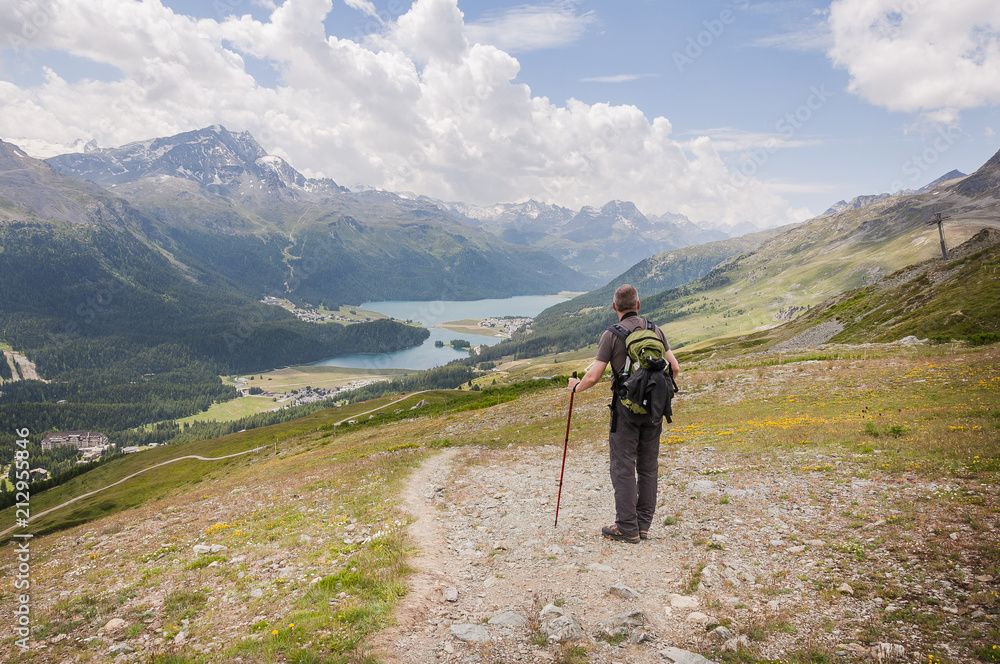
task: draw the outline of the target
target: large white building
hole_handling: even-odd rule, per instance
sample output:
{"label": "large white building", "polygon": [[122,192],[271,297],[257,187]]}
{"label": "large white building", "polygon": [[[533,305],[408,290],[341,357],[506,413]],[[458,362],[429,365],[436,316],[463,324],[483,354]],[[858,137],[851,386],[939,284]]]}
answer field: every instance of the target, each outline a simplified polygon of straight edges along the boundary
{"label": "large white building", "polygon": [[41,442],[41,446],[42,450],[49,450],[59,446],[71,445],[81,450],[87,450],[97,448],[103,449],[109,445],[109,439],[104,433],[97,432],[69,431],[48,434]]}

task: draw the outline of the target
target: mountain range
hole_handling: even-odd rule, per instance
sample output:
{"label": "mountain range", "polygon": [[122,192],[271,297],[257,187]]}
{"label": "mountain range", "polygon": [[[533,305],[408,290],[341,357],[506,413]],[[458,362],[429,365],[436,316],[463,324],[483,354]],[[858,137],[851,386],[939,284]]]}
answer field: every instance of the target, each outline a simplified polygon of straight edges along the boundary
{"label": "mountain range", "polygon": [[966,177],[966,174],[954,169],[917,190],[903,190],[893,194],[887,193],[857,196],[850,201],[841,200],[831,206],[820,216],[826,216],[850,209],[857,209],[876,202],[895,196],[904,196],[929,192],[939,185],[960,178]]}
{"label": "mountain range", "polygon": [[[643,215],[632,202],[613,200],[601,207],[586,206],[577,211],[536,201],[480,206],[359,187],[349,190],[326,178],[306,178],[280,157],[267,154],[249,132],[231,132],[217,125],[204,129],[107,148],[85,145],[82,152],[60,155],[47,160],[59,173],[89,180],[113,190],[139,208],[167,218],[172,225],[187,226],[182,219],[194,204],[203,222],[225,231],[254,233],[260,238],[266,230],[285,232],[290,219],[308,226],[313,220],[306,210],[334,211],[361,219],[377,214],[379,224],[413,220],[440,225],[460,225],[464,231],[451,231],[468,238],[489,254],[500,248],[514,263],[519,279],[524,280],[523,266],[515,257],[524,255],[540,265],[540,276],[551,281],[544,289],[537,284],[525,287],[541,292],[590,286],[602,283],[625,267],[661,251],[719,240],[760,229],[748,222],[728,231],[703,226],[679,214]],[[526,248],[540,250],[559,262],[545,262]],[[308,294],[310,298],[330,284],[314,284]],[[558,266],[565,265],[588,278],[575,277]],[[468,231],[467,225],[488,233],[483,235]],[[255,228],[254,216],[265,222]]]}
{"label": "mountain range", "polygon": [[170,137],[150,139],[108,149],[89,147],[81,153],[70,153],[51,158],[47,162],[60,173],[93,181],[106,186],[125,183],[158,176],[183,178],[197,183],[207,191],[232,199],[262,204],[275,198],[286,201],[323,199],[347,191],[329,179],[307,179],[279,157],[267,154],[249,132],[229,132],[219,124],[204,129],[187,132]]}
{"label": "mountain range", "polygon": [[[218,125],[114,148],[83,147],[82,152],[61,155],[46,160],[57,172],[98,183],[165,224],[162,236],[154,239],[193,271],[220,275],[247,294],[263,293],[286,296],[303,302],[338,304],[390,298],[465,299],[585,289],[602,284],[636,263],[662,252],[724,240],[761,230],[749,222],[723,230],[678,214],[646,215],[629,201],[612,200],[600,207],[586,206],[578,210],[532,200],[483,206],[360,187],[348,190],[329,178],[307,178],[278,156],[267,154],[249,132],[232,132]],[[919,190],[860,196],[833,204],[822,216],[863,207],[896,196],[918,194],[965,175],[954,170]],[[390,262],[396,267],[395,275],[371,270],[370,266]],[[440,275],[448,275],[449,284],[442,289]],[[247,279],[247,265],[259,266]]]}
{"label": "mountain range", "polygon": [[595,283],[540,251],[510,244],[469,226],[430,201],[410,199],[385,191],[350,192],[328,179],[306,178],[280,158],[266,153],[248,132],[233,133],[218,125],[165,138],[53,157],[47,161],[58,173],[93,181],[163,223],[162,235],[150,239],[169,250],[178,261],[203,274],[214,272],[245,293],[279,295],[302,303],[335,305],[385,299],[475,299],[576,290]]}
{"label": "mountain range", "polygon": [[[657,254],[634,265],[601,288],[547,309],[537,317],[530,333],[484,351],[482,358],[525,357],[579,348],[594,342],[615,319],[608,306],[616,286],[628,282],[640,289],[641,313],[665,327],[675,348],[697,353],[707,348],[714,351],[728,343],[741,351],[786,339],[789,335],[775,330],[803,330],[798,320],[813,309],[830,311],[841,293],[873,287],[912,265],[942,260],[935,220],[939,212],[945,217],[944,231],[948,247],[962,245],[985,230],[1000,228],[1000,152],[970,176],[949,174],[917,192],[881,197],[862,205],[846,207],[795,226]],[[957,338],[1000,333],[1000,319],[993,312],[1000,310],[1000,285],[989,275],[965,273],[965,279],[950,279],[962,266],[950,271],[935,271],[947,277],[952,302],[974,302],[960,326],[937,308],[922,317],[921,334],[958,334]],[[884,340],[903,329],[906,317],[899,314],[891,328],[861,327],[847,322],[816,342],[820,343],[845,329],[857,340],[861,328],[874,339]],[[921,294],[912,292],[914,283],[925,288],[934,284],[912,282],[903,301],[922,303]],[[996,232],[985,234],[976,247],[1000,237]],[[957,295],[964,285],[969,292]]]}
{"label": "mountain range", "polygon": [[[575,212],[565,207],[529,200],[525,203],[478,206],[463,203],[441,202],[442,206],[467,221],[511,243],[538,248],[576,270],[605,281],[626,267],[662,251],[725,239],[731,235],[719,229],[703,228],[680,214],[644,215],[632,202],[613,200],[600,207],[586,206]],[[760,230],[749,224],[740,228],[736,234]]]}
{"label": "mountain range", "polygon": [[[933,223],[939,212],[945,217],[944,232],[948,246],[959,246],[986,228],[1000,228],[1000,151],[973,174],[944,180],[920,193],[893,196],[862,207],[812,219],[770,239],[754,251],[727,259],[698,281],[657,294],[644,302],[654,319],[669,322],[674,335],[688,345],[714,338],[735,337],[780,325],[846,291],[869,286],[903,268],[940,257],[937,225]],[[983,327],[999,325],[995,317]],[[1000,290],[993,285],[993,295],[995,299]]]}

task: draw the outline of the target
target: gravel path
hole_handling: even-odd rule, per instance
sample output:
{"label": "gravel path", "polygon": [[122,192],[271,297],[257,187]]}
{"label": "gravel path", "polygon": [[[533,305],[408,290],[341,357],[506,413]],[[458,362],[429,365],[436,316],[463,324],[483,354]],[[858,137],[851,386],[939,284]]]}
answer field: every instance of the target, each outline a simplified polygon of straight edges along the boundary
{"label": "gravel path", "polygon": [[[650,540],[637,545],[606,541],[599,536],[600,526],[614,519],[607,460],[596,440],[575,448],[571,445],[558,528],[553,523],[561,447],[551,446],[500,451],[467,449],[448,457],[440,456],[412,479],[404,507],[418,518],[410,529],[421,550],[414,590],[400,614],[400,624],[385,636],[382,655],[390,662],[409,663],[438,661],[545,662],[561,657],[566,645],[539,637],[539,609],[554,602],[578,621],[586,635],[572,643],[586,645],[590,662],[662,662],[670,647],[703,652],[725,648],[725,637],[747,639],[740,643],[766,658],[784,656],[807,643],[859,659],[878,654],[860,643],[859,634],[886,600],[868,591],[873,570],[896,567],[890,555],[876,546],[861,565],[851,548],[876,542],[885,522],[858,523],[844,511],[890,513],[889,502],[940,490],[935,486],[865,481],[820,466],[824,461],[804,454],[790,462],[817,465],[817,472],[783,473],[779,467],[750,468],[738,457],[723,458],[713,449],[661,448],[660,504]],[[626,639],[609,638],[608,620],[637,610],[645,624],[623,630]],[[904,644],[885,644],[887,654],[908,652]],[[708,632],[721,621],[729,626],[730,634]],[[637,593],[634,598],[614,586],[621,584]],[[509,611],[524,619],[511,621]]]}

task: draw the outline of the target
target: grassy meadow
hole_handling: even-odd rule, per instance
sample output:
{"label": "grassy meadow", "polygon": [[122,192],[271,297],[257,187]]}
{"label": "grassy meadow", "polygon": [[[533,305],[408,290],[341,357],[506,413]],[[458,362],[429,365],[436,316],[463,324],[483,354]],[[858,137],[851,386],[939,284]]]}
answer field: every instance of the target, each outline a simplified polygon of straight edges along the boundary
{"label": "grassy meadow", "polygon": [[[405,532],[409,517],[399,508],[401,486],[418,464],[443,447],[561,446],[566,415],[565,375],[590,363],[585,351],[503,368],[510,379],[558,370],[564,378],[480,393],[444,391],[323,411],[295,421],[207,441],[131,455],[31,499],[34,513],[158,462],[188,454],[219,456],[263,446],[263,450],[224,461],[181,460],[32,522],[34,639],[48,648],[15,655],[18,662],[103,661],[105,646],[76,639],[96,634],[113,617],[125,619],[130,634],[156,663],[249,662],[377,662],[368,638],[392,623],[394,606],[405,593],[411,547]],[[676,449],[712,449],[731,461],[703,473],[726,476],[755,470],[831,480],[938,486],[930,499],[907,502],[888,492],[878,512],[848,506],[842,516],[857,527],[824,551],[835,563],[863,569],[865,582],[855,584],[858,597],[882,598],[881,608],[852,637],[869,644],[908,638],[937,662],[1000,661],[993,653],[1000,644],[999,600],[990,579],[1000,578],[997,507],[1000,500],[1000,347],[940,346],[879,346],[683,363],[674,424],[663,431],[663,464]],[[604,384],[578,396],[571,435],[574,444],[602,446],[607,424]],[[900,597],[921,597],[921,588],[945,582],[958,614],[930,601],[917,610],[892,608]],[[848,661],[804,643],[787,661],[816,662]],[[16,562],[9,546],[0,553],[0,572],[8,579]],[[726,662],[761,662],[751,649],[727,654]],[[825,496],[806,493],[781,499],[819,503]],[[834,601],[836,589],[819,583],[815,592]],[[4,588],[0,611],[13,610],[9,587]],[[211,554],[193,554],[196,545],[227,547]],[[14,653],[13,636],[3,635],[0,652]],[[959,645],[959,655],[933,646],[944,641]],[[432,403],[423,410],[408,410],[421,397]],[[748,626],[763,636],[779,625]],[[353,417],[358,424],[333,426]],[[9,509],[0,523],[13,523]]]}

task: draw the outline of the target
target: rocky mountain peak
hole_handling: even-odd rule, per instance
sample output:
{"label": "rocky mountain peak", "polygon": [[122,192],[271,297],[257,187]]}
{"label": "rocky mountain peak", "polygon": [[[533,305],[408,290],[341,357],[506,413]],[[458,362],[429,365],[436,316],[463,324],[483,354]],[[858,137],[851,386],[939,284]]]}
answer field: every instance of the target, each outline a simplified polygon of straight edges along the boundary
{"label": "rocky mountain peak", "polygon": [[994,190],[1000,189],[1000,150],[972,174],[955,186],[955,191],[966,196],[975,197]]}
{"label": "rocky mountain peak", "polygon": [[0,220],[37,218],[41,219],[67,221],[73,223],[90,223],[96,220],[111,220],[117,218],[117,213],[110,210],[102,197],[103,192],[92,185],[62,177],[43,161],[31,157],[14,144],[0,140],[0,199],[15,203],[14,207],[0,213]]}
{"label": "rocky mountain peak", "polygon": [[14,144],[5,142],[0,138],[0,171],[6,171],[21,167],[22,164],[31,158]]}
{"label": "rocky mountain peak", "polygon": [[58,172],[91,180],[105,186],[134,182],[146,177],[167,176],[192,180],[209,191],[229,197],[264,202],[270,197],[288,198],[309,192],[336,193],[342,190],[331,180],[309,181],[280,157],[268,154],[249,132],[231,132],[221,125],[212,126],[167,137],[138,141],[115,148],[100,148],[62,155],[47,160]]}

